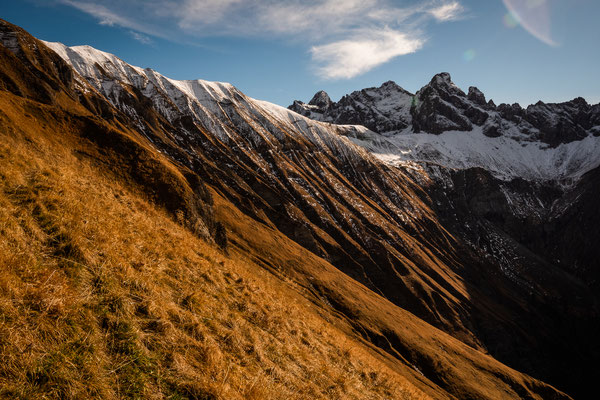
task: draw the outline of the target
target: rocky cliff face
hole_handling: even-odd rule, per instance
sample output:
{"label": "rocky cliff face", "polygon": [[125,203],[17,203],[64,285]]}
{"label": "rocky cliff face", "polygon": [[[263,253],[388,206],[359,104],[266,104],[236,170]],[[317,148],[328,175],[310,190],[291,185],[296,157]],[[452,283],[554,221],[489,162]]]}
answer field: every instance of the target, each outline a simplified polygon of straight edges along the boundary
{"label": "rocky cliff face", "polygon": [[481,126],[488,120],[489,116],[486,112],[482,110],[480,105],[469,100],[464,92],[457,87],[451,80],[450,75],[446,73],[442,73],[435,76],[428,85],[419,90],[415,96],[416,101],[411,110],[413,117],[413,130],[417,133],[422,131],[437,134],[447,131],[469,131],[473,129],[473,125]]}
{"label": "rocky cliff face", "polygon": [[[147,182],[155,175],[150,168],[136,168],[146,146],[158,150],[171,164],[167,171],[180,183],[182,194],[204,193],[205,184],[233,204],[259,227],[284,236],[363,286],[366,306],[339,294],[340,286],[317,274],[303,282],[304,290],[314,293],[356,326],[356,333],[393,357],[415,366],[429,380],[456,397],[490,397],[464,379],[461,384],[452,365],[452,356],[437,366],[426,347],[415,347],[402,326],[376,312],[381,306],[404,309],[462,342],[459,347],[467,352],[487,353],[513,367],[566,389],[585,393],[593,387],[594,372],[585,368],[598,360],[598,352],[587,350],[598,331],[597,300],[588,285],[543,252],[551,242],[528,243],[545,225],[565,191],[552,173],[536,186],[514,178],[521,170],[504,171],[507,162],[489,163],[494,157],[479,159],[480,167],[471,157],[475,149],[459,160],[461,168],[452,168],[456,148],[431,138],[446,138],[448,128],[456,134],[475,134],[485,142],[495,135],[520,145],[538,133],[517,108],[509,121],[475,88],[466,94],[454,85],[447,74],[438,75],[414,96],[392,83],[353,93],[335,103],[322,91],[307,105],[296,103],[294,107],[299,113],[248,97],[229,84],[203,81],[175,81],[150,70],[132,66],[114,56],[85,46],[71,48],[55,43],[46,43],[55,53],[53,65],[72,67],[73,88],[67,93],[95,113],[134,133],[139,146],[127,165],[133,178]],[[554,389],[512,382],[518,397],[561,397]],[[291,280],[300,275],[302,259],[288,265],[276,264],[268,254],[260,254],[260,261],[276,272],[283,269]],[[105,131],[95,130],[94,140],[118,154],[129,152]],[[429,145],[423,156],[397,159],[408,137],[418,142],[411,150]],[[591,164],[575,164],[569,160],[572,181],[594,168]],[[499,132],[486,136],[482,129],[499,117]],[[595,121],[593,106],[576,121]],[[573,328],[581,333],[577,341],[565,340]],[[406,130],[417,126],[432,132],[406,134]],[[531,135],[513,127],[531,125]],[[10,46],[10,34],[0,38]],[[445,353],[444,346],[430,345]],[[565,364],[574,366],[565,372]]]}
{"label": "rocky cliff face", "polygon": [[332,102],[328,95],[322,91],[318,92],[308,104],[296,101],[288,109],[315,120],[337,124],[347,125],[347,124],[364,126],[375,132],[385,133],[401,131],[410,125],[412,120],[410,109],[414,96],[390,80],[378,88],[370,88],[357,91],[343,97],[336,103]]}

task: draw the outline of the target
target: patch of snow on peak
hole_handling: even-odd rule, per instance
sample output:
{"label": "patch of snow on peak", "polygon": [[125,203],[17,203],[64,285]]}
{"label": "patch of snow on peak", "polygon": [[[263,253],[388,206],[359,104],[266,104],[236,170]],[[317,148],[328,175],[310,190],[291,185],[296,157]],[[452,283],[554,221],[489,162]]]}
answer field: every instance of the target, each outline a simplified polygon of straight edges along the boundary
{"label": "patch of snow on peak", "polygon": [[481,127],[475,127],[471,132],[449,131],[439,135],[420,133],[405,133],[390,137],[378,135],[367,140],[359,138],[350,138],[356,143],[368,149],[378,158],[391,165],[403,165],[407,162],[421,162],[432,163],[455,169],[478,167],[484,168],[500,179],[509,180],[516,178],[544,181],[558,181],[568,185],[576,181],[584,174],[600,165],[600,137],[588,136],[582,140],[560,145],[554,148],[542,142],[521,142],[505,136],[493,138],[483,135]]}
{"label": "patch of snow on peak", "polygon": [[80,46],[68,47],[61,43],[43,42],[70,64],[82,76],[98,89],[102,89],[105,82],[118,81],[134,86],[145,91],[149,84],[164,90],[173,99],[180,99],[183,95],[201,102],[209,100],[216,101],[224,101],[231,97],[235,90],[231,84],[227,83],[198,80],[176,80],[168,78],[148,68],[144,69],[127,63],[112,54],[101,51],[89,46]]}
{"label": "patch of snow on peak", "polygon": [[68,47],[61,43],[44,42],[46,46],[53,50],[66,61],[72,65],[79,74],[87,79],[92,79],[99,81],[110,79],[118,79],[129,84],[134,84],[135,79],[144,74],[144,70],[139,67],[132,66],[123,61],[116,56],[112,54],[101,51],[86,45],[80,46]]}
{"label": "patch of snow on peak", "polygon": [[213,82],[201,80],[176,80],[167,78],[173,85],[186,94],[191,97],[200,100],[205,100],[208,98],[212,98],[218,101],[223,101],[231,97],[234,87],[230,83],[217,82]]}

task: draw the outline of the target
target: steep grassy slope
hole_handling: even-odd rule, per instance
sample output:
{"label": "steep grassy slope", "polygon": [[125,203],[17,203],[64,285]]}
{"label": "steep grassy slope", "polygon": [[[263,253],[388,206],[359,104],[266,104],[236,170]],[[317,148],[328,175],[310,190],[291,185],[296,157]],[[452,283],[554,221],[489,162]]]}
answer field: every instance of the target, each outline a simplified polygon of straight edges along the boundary
{"label": "steep grassy slope", "polygon": [[[280,234],[243,216],[234,206],[217,195],[215,208],[230,228],[231,256],[226,256],[151,203],[151,197],[109,171],[100,161],[81,154],[86,140],[62,129],[51,117],[55,109],[2,92],[1,96],[0,243],[1,346],[0,387],[4,396],[27,398],[101,397],[106,398],[187,398],[416,398],[456,396],[460,398],[537,397],[544,393],[559,396],[553,389],[509,369],[426,324],[366,289]],[[338,307],[347,309],[354,319],[335,313]],[[369,345],[374,340],[387,354]],[[266,265],[280,280],[263,270]]]}
{"label": "steep grassy slope", "polygon": [[232,252],[250,257],[254,261],[287,280],[300,283],[308,292],[306,296],[341,319],[350,333],[362,338],[369,347],[374,346],[376,350],[384,356],[387,364],[398,370],[408,365],[417,370],[421,379],[425,378],[452,396],[461,399],[559,398],[568,397],[552,388],[503,365],[488,355],[470,347],[419,319],[346,276],[326,261],[314,255],[272,228],[245,216],[230,203],[224,200],[217,194],[215,198],[215,207],[217,215],[229,229]]}
{"label": "steep grassy slope", "polygon": [[374,357],[369,351],[320,317],[308,302],[294,292],[294,285],[281,283],[253,264],[223,255],[214,246],[195,236],[147,200],[146,196],[72,149],[80,139],[60,130],[44,114],[47,108],[1,93],[0,142],[0,353],[0,396],[26,398],[228,398],[423,398],[428,397]]}

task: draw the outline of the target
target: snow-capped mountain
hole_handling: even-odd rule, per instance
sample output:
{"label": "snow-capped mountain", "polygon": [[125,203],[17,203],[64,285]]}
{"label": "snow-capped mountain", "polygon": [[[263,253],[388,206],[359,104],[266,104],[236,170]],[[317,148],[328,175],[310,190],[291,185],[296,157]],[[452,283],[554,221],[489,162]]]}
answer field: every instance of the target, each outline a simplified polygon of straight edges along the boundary
{"label": "snow-capped mountain", "polygon": [[345,124],[362,125],[375,132],[384,133],[390,133],[403,130],[411,124],[412,117],[410,111],[414,96],[390,80],[378,88],[370,88],[357,91],[345,96],[337,103],[332,102],[327,93],[323,91],[318,92],[308,104],[297,101],[288,108],[294,111],[315,120],[337,124]]}
{"label": "snow-capped mountain", "polygon": [[146,130],[141,113],[126,102],[126,98],[130,89],[139,91],[141,95],[152,101],[152,107],[170,123],[181,124],[181,133],[189,136],[190,132],[182,122],[183,117],[190,117],[230,146],[234,144],[244,147],[252,146],[273,145],[284,139],[285,131],[300,131],[304,137],[324,150],[348,157],[362,158],[367,155],[361,148],[350,145],[344,137],[360,136],[367,129],[360,126],[334,126],[330,124],[318,123],[274,104],[250,98],[229,83],[213,82],[198,80],[179,81],[168,78],[150,69],[144,69],[130,65],[113,55],[85,46],[67,47],[61,43],[45,43],[73,67],[75,71],[116,107],[138,121],[140,129]]}
{"label": "snow-capped mountain", "polygon": [[559,104],[547,104],[539,102],[524,109],[517,104],[496,106],[493,101],[486,101],[485,95],[475,87],[470,87],[467,95],[452,82],[449,73],[437,74],[426,86],[413,95],[391,82],[386,82],[379,88],[364,89],[343,97],[338,103],[331,102],[326,93],[320,92],[307,104],[297,101],[288,108],[314,119],[335,123],[343,122],[363,125],[372,131],[351,138],[354,142],[366,148],[382,160],[392,165],[400,165],[412,162],[436,164],[455,169],[478,167],[486,169],[499,178],[506,180],[517,178],[545,181],[556,181],[569,186],[584,174],[600,165],[600,104],[591,106],[582,98]]}

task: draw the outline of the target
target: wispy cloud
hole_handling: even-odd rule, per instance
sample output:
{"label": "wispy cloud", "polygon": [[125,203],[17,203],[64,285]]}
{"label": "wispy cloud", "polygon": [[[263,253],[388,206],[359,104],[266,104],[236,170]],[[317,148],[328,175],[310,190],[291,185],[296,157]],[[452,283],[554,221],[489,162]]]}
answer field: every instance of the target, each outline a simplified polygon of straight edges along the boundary
{"label": "wispy cloud", "polygon": [[148,36],[144,34],[134,31],[129,31],[129,32],[134,39],[142,43],[143,44],[150,44],[152,43],[152,39]]}
{"label": "wispy cloud", "polygon": [[386,0],[129,0],[105,0],[100,4],[86,0],[58,0],[96,17],[101,24],[124,27],[143,36],[135,37],[143,43],[148,43],[148,35],[163,37],[247,36],[277,38],[306,43],[318,75],[326,79],[348,79],[364,73],[399,56],[419,51],[426,41],[426,27],[429,21],[445,22],[458,19],[464,12],[464,7],[456,0],[405,0],[400,6],[398,1]]}
{"label": "wispy cloud", "polygon": [[351,78],[361,74],[398,56],[415,52],[422,47],[424,40],[419,38],[411,38],[406,34],[391,30],[368,32],[364,35],[360,35],[355,38],[312,47],[311,52],[314,60],[321,65],[318,68],[318,74],[324,78],[329,79]]}
{"label": "wispy cloud", "polygon": [[205,27],[227,21],[227,17],[235,17],[236,14],[228,15],[230,11],[239,11],[253,7],[252,2],[248,2],[243,0],[185,0],[171,10],[173,16],[179,17],[179,26],[184,29],[193,31],[205,29]]}
{"label": "wispy cloud", "polygon": [[[96,18],[100,25],[124,27],[136,32],[157,37],[165,38],[168,36],[155,24],[144,22],[148,20],[147,15],[147,11],[142,3],[137,4],[137,6],[141,9],[139,13],[131,12],[131,8],[135,10],[137,1],[130,3],[119,2],[110,0],[105,2],[107,4],[98,4],[94,2],[75,0],[58,0],[58,2],[75,8]],[[124,7],[123,4],[129,4],[133,7]]]}
{"label": "wispy cloud", "polygon": [[72,0],[61,0],[62,3],[76,8],[97,18],[100,24],[111,26],[117,25],[129,27],[137,30],[137,25],[134,21],[116,13],[103,6],[98,4]]}
{"label": "wispy cloud", "polygon": [[447,3],[431,9],[429,11],[432,16],[437,20],[442,22],[455,20],[461,17],[464,11],[463,6],[457,1],[452,1],[454,2]]}
{"label": "wispy cloud", "polygon": [[384,0],[284,0],[280,1],[270,0],[255,1],[239,0],[183,0],[179,6],[172,9],[171,16],[177,18],[179,27],[188,32],[201,35],[249,35],[262,36],[270,34],[275,34],[285,37],[289,37],[300,34],[311,38],[327,36],[371,23],[374,19],[369,16],[370,12],[383,5]]}

